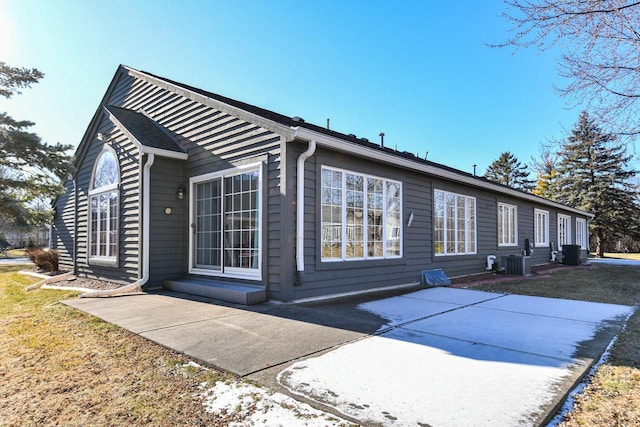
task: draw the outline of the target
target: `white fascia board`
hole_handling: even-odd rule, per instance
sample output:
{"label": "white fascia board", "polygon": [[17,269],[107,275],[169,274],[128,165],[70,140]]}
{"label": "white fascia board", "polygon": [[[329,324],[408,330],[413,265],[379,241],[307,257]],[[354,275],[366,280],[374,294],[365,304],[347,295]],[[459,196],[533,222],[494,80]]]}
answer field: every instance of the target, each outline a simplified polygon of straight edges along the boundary
{"label": "white fascia board", "polygon": [[382,152],[305,128],[296,127],[292,128],[293,134],[292,140],[297,138],[307,141],[315,140],[317,144],[335,150],[350,153],[355,155],[380,161],[403,168],[420,172],[448,180],[522,199],[541,205],[552,207],[584,216],[593,219],[593,214],[536,196],[480,180],[430,165]]}
{"label": "white fascia board", "polygon": [[111,122],[119,129],[132,141],[137,145],[141,154],[152,154],[167,158],[171,158],[175,159],[184,160],[188,159],[188,154],[183,152],[179,152],[168,150],[151,147],[144,145],[132,134],[128,130],[105,106],[103,110]]}
{"label": "white fascia board", "polygon": [[147,74],[141,71],[128,67],[124,66],[131,76],[147,81],[159,87],[181,95],[187,98],[208,106],[243,120],[257,125],[287,138],[291,138],[291,129],[287,126],[250,112],[240,108],[209,97]]}
{"label": "white fascia board", "polygon": [[183,152],[179,152],[150,147],[141,145],[141,153],[146,154],[152,154],[163,157],[181,160],[188,160],[188,154]]}

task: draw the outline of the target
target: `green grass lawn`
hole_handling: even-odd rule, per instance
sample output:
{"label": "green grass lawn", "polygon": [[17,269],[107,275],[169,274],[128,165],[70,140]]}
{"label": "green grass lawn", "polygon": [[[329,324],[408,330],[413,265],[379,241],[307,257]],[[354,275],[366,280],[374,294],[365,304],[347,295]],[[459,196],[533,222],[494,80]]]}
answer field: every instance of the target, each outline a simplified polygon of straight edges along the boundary
{"label": "green grass lawn", "polygon": [[[563,426],[640,426],[640,309],[630,318],[624,331],[619,334],[608,361],[600,366],[590,384],[582,395],[576,401],[575,409],[564,419]],[[640,307],[640,267],[608,265],[600,264],[588,269],[580,268],[569,268],[551,274],[551,277],[481,285],[472,289],[509,293],[629,305]]]}

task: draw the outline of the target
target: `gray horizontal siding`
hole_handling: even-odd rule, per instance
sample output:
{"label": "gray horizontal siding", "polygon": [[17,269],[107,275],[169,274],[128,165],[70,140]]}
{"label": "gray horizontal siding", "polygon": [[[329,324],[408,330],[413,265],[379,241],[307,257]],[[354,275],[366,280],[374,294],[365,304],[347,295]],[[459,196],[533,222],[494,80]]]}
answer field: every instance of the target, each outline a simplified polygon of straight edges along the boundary
{"label": "gray horizontal siding", "polygon": [[[485,273],[487,255],[499,256],[522,254],[525,238],[534,243],[534,210],[536,206],[531,202],[460,184],[382,164],[372,162],[319,148],[315,156],[307,160],[305,179],[305,265],[306,281],[302,286],[294,288],[293,299],[366,290],[397,285],[419,282],[422,270],[442,268],[449,277]],[[321,165],[331,166],[356,172],[369,174],[403,182],[403,257],[399,259],[334,262],[321,262],[320,257],[320,230],[319,209],[320,201],[318,193]],[[477,253],[468,255],[450,256],[436,256],[433,252],[433,193],[435,189],[476,197],[476,209]],[[498,245],[497,211],[499,202],[516,205],[518,214],[518,246],[504,247]],[[550,248],[534,248],[532,264],[544,264],[550,261]],[[550,213],[550,241],[555,242],[557,233],[556,224],[557,210],[542,208]],[[306,148],[304,143],[297,143],[289,155],[295,157]],[[407,219],[412,212],[414,217],[411,227],[407,227]]]}
{"label": "gray horizontal siding", "polygon": [[67,180],[64,185],[64,193],[57,198],[54,207],[55,211],[55,215],[52,226],[52,237],[51,248],[57,250],[59,257],[59,269],[67,271],[73,271],[73,256],[74,252],[73,241],[73,237],[75,233],[75,209],[74,200],[75,194],[72,180]]}
{"label": "gray horizontal siding", "polygon": [[90,264],[88,254],[88,232],[89,228],[88,203],[92,174],[97,157],[103,149],[104,143],[96,139],[90,142],[84,158],[78,168],[76,176],[78,198],[77,203],[77,269],[78,275],[123,283],[131,283],[139,278],[139,260],[138,256],[139,240],[139,214],[138,210],[139,202],[139,150],[128,138],[115,128],[106,118],[102,118],[97,131],[109,135],[109,142],[117,154],[120,169],[119,208],[119,244],[118,265],[114,267],[107,267]]}
{"label": "gray horizontal siding", "polygon": [[[188,195],[180,201],[177,197],[177,190],[182,185],[186,186],[188,181],[184,176],[184,161],[160,158],[156,158],[150,172],[151,176],[150,202],[150,271],[149,286],[159,286],[166,279],[174,279],[186,274],[186,266],[188,262],[187,238],[185,230],[188,219]],[[171,212],[168,216],[165,212],[165,208],[170,208]]]}
{"label": "gray horizontal siding", "polygon": [[[264,164],[262,203],[264,228],[262,241],[263,261],[263,284],[268,287],[271,298],[279,298],[281,285],[280,254],[281,237],[280,230],[282,195],[276,190],[280,184],[280,136],[261,127],[203,104],[184,91],[175,92],[159,87],[140,78],[125,75],[112,93],[107,103],[133,110],[143,110],[152,119],[168,131],[179,145],[190,157],[184,162],[175,161],[157,162],[151,170],[152,200],[151,214],[152,218],[151,285],[159,284],[164,279],[187,273],[189,248],[189,213],[187,199],[180,206],[175,199],[175,193],[180,184],[187,186],[191,177],[224,170],[250,163],[260,162]],[[172,215],[164,215],[164,207],[172,207]]]}

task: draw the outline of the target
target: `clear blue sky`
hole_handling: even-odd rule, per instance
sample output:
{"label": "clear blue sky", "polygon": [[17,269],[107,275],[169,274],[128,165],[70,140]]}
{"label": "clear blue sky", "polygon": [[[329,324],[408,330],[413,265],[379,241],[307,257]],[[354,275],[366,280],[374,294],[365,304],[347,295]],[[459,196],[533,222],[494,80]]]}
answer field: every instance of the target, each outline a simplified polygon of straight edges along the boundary
{"label": "clear blue sky", "polygon": [[36,121],[35,131],[46,141],[78,144],[119,63],[146,71],[320,125],[331,119],[331,129],[379,141],[378,133],[385,132],[385,145],[423,155],[427,151],[431,160],[470,172],[475,162],[479,174],[504,151],[510,150],[525,164],[539,152],[540,143],[564,137],[576,121],[581,108],[568,109],[564,100],[555,95],[552,86],[564,84],[557,73],[557,52],[513,51],[488,47],[484,44],[505,41],[508,25],[499,15],[506,8],[501,0],[419,1],[257,1],[15,0],[0,0],[0,60],[14,66],[36,67],[46,74],[40,83],[9,100],[0,100],[0,111],[6,111],[15,118]]}

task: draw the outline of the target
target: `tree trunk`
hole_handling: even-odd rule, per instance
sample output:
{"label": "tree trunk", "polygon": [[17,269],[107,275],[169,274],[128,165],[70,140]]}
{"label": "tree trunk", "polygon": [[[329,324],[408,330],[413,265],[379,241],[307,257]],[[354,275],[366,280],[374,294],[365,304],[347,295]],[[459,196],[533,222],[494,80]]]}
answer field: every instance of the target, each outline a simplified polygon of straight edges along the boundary
{"label": "tree trunk", "polygon": [[595,234],[596,240],[596,257],[601,258],[605,257],[604,256],[604,239],[603,235],[602,230],[596,230]]}

